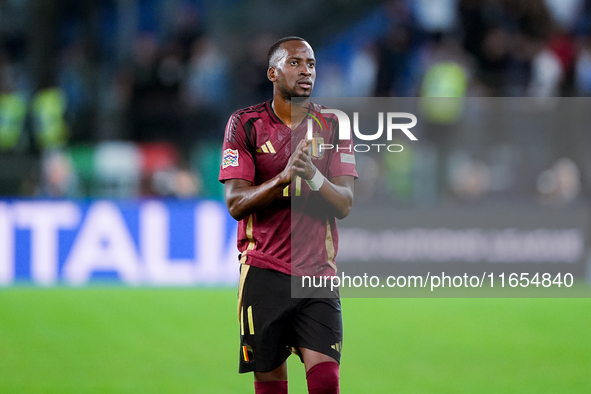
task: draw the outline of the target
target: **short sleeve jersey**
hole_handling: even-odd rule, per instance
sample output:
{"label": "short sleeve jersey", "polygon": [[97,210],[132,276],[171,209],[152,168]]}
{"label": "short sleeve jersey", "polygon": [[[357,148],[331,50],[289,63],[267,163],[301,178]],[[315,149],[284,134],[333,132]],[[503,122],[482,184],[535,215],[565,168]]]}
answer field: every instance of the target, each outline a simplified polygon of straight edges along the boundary
{"label": "short sleeve jersey", "polygon": [[[297,176],[269,205],[241,220],[238,227],[238,248],[241,253],[241,262],[261,268],[272,269],[285,273],[299,276],[308,275],[336,275],[335,259],[338,249],[338,234],[335,217],[327,203],[308,187],[306,182]],[[219,181],[224,182],[230,179],[242,179],[258,186],[276,176],[286,167],[292,151],[306,135],[309,116],[294,130],[283,123],[273,111],[270,100],[235,112],[229,119],[226,127]],[[355,161],[351,140],[338,140],[338,120],[330,114],[322,114],[322,122],[313,120],[313,138],[311,152],[314,165],[328,179],[340,176],[357,176]],[[319,112],[323,108],[310,102],[308,113]],[[322,149],[322,144],[331,145],[333,149]]]}

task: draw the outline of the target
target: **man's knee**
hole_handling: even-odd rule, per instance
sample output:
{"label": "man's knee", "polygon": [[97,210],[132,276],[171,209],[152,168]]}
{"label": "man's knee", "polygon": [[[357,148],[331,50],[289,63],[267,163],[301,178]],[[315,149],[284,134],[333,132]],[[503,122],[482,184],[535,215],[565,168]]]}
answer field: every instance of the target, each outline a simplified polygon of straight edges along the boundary
{"label": "man's knee", "polygon": [[308,389],[310,394],[339,394],[339,364],[335,362],[322,362],[310,368],[306,374]]}
{"label": "man's knee", "polygon": [[269,372],[254,372],[255,383],[255,394],[288,394],[287,369],[287,364],[283,363],[281,366]]}
{"label": "man's knee", "polygon": [[282,381],[287,380],[287,365],[285,361],[281,366],[271,371],[267,372],[254,372],[255,381]]}

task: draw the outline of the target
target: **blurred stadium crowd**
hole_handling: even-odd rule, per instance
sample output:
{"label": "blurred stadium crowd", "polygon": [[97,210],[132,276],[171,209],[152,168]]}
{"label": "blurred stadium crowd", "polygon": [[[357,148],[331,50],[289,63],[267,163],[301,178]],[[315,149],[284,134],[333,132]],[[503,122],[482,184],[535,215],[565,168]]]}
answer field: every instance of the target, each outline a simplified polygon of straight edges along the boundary
{"label": "blurred stadium crowd", "polygon": [[[297,6],[256,1],[158,0],[105,0],[92,2],[39,0],[0,0],[0,196],[78,197],[91,196],[191,196],[220,197],[222,189],[217,181],[222,133],[228,116],[238,108],[271,98],[272,87],[266,78],[266,50],[279,37],[295,34],[305,37],[315,48],[318,61],[317,97],[585,97],[591,95],[591,0],[478,0],[300,1]],[[591,184],[591,163],[576,150],[552,149],[557,137],[550,132],[541,139],[534,129],[529,136],[540,145],[535,168],[523,175],[529,179],[511,178],[524,154],[517,139],[488,144],[487,130],[474,130],[475,136],[447,135],[459,143],[479,140],[478,149],[458,149],[446,152],[440,138],[432,138],[425,132],[425,144],[394,159],[365,157],[359,164],[363,177],[361,201],[380,199],[405,203],[435,202],[447,197],[460,201],[507,198],[564,204],[583,198]],[[571,146],[589,147],[589,139],[577,140],[578,133],[571,133]]]}

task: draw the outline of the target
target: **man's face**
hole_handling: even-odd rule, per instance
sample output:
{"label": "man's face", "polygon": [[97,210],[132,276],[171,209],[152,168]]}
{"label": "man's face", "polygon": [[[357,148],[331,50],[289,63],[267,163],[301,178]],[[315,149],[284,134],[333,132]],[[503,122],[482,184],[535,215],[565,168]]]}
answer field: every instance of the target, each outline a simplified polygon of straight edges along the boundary
{"label": "man's face", "polygon": [[283,98],[288,100],[292,97],[309,97],[312,92],[316,74],[314,53],[308,42],[294,40],[285,42],[281,45],[277,54],[279,58],[276,62],[276,66],[269,69],[269,79],[273,82]]}

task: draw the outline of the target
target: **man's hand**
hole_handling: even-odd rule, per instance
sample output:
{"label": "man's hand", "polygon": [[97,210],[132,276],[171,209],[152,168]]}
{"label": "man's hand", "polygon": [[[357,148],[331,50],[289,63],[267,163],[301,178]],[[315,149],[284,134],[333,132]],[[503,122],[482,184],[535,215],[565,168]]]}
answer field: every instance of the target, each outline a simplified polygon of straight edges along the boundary
{"label": "man's hand", "polygon": [[[296,175],[306,180],[312,179],[317,170],[312,162],[310,150],[311,141],[301,140],[293,153],[283,171],[275,177],[259,185],[253,186],[251,182],[240,179],[230,179],[225,182],[225,198],[230,213],[237,221],[242,219],[271,203],[293,179]],[[354,178],[350,176],[340,176],[325,180],[318,192],[318,196],[326,200],[337,218],[342,219],[348,215],[353,204],[353,194]]]}
{"label": "man's hand", "polygon": [[[309,151],[309,147],[312,141],[301,140],[291,156],[284,170],[279,174],[280,182],[285,185],[289,185],[294,177],[298,175],[305,179],[311,179],[316,170],[315,166],[312,164]],[[308,174],[310,178],[305,178],[304,173]],[[308,163],[306,165],[306,158]]]}
{"label": "man's hand", "polygon": [[295,174],[306,180],[312,179],[316,172],[316,168],[312,161],[311,156],[310,147],[312,140],[302,140],[298,146],[298,149],[294,153],[293,170]]}

